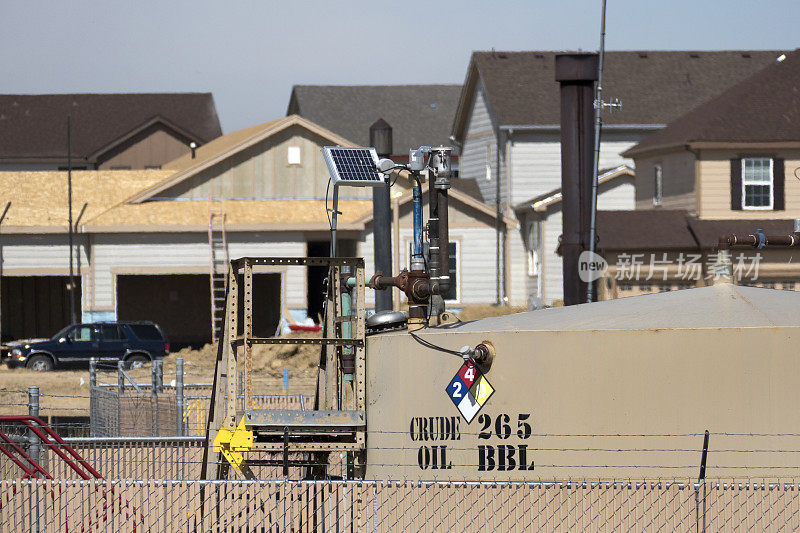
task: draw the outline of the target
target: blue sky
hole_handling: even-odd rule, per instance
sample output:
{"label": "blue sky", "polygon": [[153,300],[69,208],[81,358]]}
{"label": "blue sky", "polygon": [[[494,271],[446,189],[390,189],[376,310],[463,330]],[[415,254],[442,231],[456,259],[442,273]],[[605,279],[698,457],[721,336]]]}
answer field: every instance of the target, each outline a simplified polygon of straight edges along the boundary
{"label": "blue sky", "polygon": [[[2,93],[212,91],[225,133],[284,115],[293,84],[462,83],[472,50],[596,50],[599,45],[601,0],[575,0],[390,2],[248,1],[174,0],[88,1],[3,0],[0,4],[0,65]],[[800,46],[800,0],[731,1],[717,0],[608,0],[606,45],[609,50],[795,49]]]}

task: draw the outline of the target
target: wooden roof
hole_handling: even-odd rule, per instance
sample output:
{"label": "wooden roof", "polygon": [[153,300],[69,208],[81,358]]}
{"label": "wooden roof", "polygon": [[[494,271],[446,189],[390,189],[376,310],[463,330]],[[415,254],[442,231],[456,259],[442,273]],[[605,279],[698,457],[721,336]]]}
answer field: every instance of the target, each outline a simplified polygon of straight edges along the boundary
{"label": "wooden roof", "polygon": [[[162,170],[100,170],[100,171],[73,171],[73,220],[79,231],[92,232],[157,231],[203,231],[208,225],[208,201],[158,201],[133,204],[126,201],[133,194],[164,181],[175,172]],[[67,233],[68,223],[67,194],[67,172],[0,172],[0,190],[4,191],[4,201],[0,203],[0,216],[8,205],[8,210],[0,223],[0,233]],[[230,230],[324,230],[328,228],[325,200],[266,200],[262,201],[228,201],[224,203],[227,225]],[[363,227],[363,223],[355,223],[372,210],[372,200],[341,200],[339,204],[341,229],[357,229]]]}
{"label": "wooden roof", "polygon": [[[0,172],[0,189],[3,193],[0,203],[0,213],[10,204],[8,211],[0,224],[0,232],[6,232],[11,228],[48,228],[52,231],[68,231],[68,205],[67,172],[63,171],[15,172]],[[173,172],[160,170],[92,170],[92,171],[72,171],[73,209],[73,218],[79,225],[122,202],[136,191],[146,188],[163,180]],[[85,204],[84,214],[77,220]]]}
{"label": "wooden roof", "polygon": [[[150,231],[202,231],[207,228],[209,219],[208,200],[192,201],[155,201],[138,204],[124,203],[113,207],[87,221],[87,231],[101,232]],[[258,201],[237,200],[224,202],[227,231],[238,231],[277,230],[281,231],[300,230],[327,230],[329,226],[324,200],[264,200]],[[367,213],[372,213],[372,200],[340,200],[338,208],[341,213],[338,219],[338,229],[363,229],[363,223],[355,223]]]}

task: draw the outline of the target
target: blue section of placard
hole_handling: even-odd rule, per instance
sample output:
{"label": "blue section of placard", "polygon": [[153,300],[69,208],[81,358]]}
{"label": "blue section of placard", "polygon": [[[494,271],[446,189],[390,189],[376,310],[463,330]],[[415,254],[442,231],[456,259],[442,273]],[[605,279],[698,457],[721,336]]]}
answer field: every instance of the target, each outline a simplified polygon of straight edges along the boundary
{"label": "blue section of placard", "polygon": [[465,384],[460,377],[456,375],[447,387],[446,390],[447,393],[456,406],[463,400],[463,398],[469,394],[469,391]]}

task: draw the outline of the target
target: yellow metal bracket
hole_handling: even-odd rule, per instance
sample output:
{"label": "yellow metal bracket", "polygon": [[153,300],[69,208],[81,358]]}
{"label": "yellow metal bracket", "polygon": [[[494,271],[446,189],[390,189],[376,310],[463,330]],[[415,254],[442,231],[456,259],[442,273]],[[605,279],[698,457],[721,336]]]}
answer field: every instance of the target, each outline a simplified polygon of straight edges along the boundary
{"label": "yellow metal bracket", "polygon": [[254,440],[253,432],[246,429],[243,417],[235,430],[219,429],[213,443],[213,449],[215,452],[222,453],[223,456],[234,469],[239,472],[247,479],[255,479],[255,477],[250,469],[245,462],[242,453],[248,451],[252,448]]}

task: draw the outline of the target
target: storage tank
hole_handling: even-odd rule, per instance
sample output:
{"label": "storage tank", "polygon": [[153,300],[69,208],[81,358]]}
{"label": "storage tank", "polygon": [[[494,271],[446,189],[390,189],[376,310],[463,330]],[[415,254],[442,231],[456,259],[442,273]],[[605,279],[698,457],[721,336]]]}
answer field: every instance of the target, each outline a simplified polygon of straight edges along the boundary
{"label": "storage tank", "polygon": [[[706,477],[785,477],[797,474],[800,426],[800,357],[794,344],[800,336],[800,297],[798,293],[722,283],[705,287],[511,315],[410,332],[398,331],[367,336],[366,351],[367,479],[474,480],[589,479],[631,477],[641,479],[698,477],[705,429],[711,432]],[[474,367],[456,353],[464,347],[481,343],[494,348],[492,364]]]}

